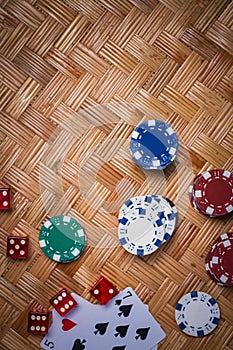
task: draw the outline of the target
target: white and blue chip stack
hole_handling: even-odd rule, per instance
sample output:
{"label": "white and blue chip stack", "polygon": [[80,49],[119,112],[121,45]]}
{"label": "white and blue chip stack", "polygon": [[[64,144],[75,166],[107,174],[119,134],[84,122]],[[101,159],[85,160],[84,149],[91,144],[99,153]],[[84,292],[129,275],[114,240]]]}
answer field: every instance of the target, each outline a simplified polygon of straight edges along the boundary
{"label": "white and blue chip stack", "polygon": [[118,235],[120,243],[127,251],[135,255],[142,256],[150,254],[154,252],[171,237],[178,223],[178,214],[177,209],[173,202],[165,197],[157,195],[152,195],[148,196],[139,196],[131,198],[124,203],[120,209],[118,218],[119,222],[118,231]]}
{"label": "white and blue chip stack", "polygon": [[140,167],[144,169],[150,170],[155,169],[163,169],[172,163],[176,156],[178,149],[178,140],[177,136],[175,132],[170,125],[160,120],[148,120],[138,125],[133,132],[130,143],[130,151],[133,159],[136,164]]}

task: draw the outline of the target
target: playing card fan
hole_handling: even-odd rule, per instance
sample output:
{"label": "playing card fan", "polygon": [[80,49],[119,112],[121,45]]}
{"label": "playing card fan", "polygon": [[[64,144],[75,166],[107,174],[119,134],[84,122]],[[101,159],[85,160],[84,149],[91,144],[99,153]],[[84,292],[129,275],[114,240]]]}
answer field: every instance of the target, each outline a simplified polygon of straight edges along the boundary
{"label": "playing card fan", "polygon": [[[149,311],[148,306],[143,303],[132,288],[128,287],[114,296],[104,305],[91,303],[74,293],[71,294],[78,306],[72,309],[68,315],[62,316],[54,309],[52,310],[53,322],[47,334],[41,342],[41,347],[46,350],[50,349],[57,350],[93,350],[97,349],[106,350],[156,350],[159,342],[164,339],[165,333]],[[106,289],[109,288],[105,283]]]}
{"label": "playing card fan", "polygon": [[119,240],[124,249],[133,254],[141,256],[150,254],[154,252],[171,237],[178,223],[178,215],[177,208],[170,199],[157,195],[152,195],[148,196],[139,196],[131,198],[124,203],[120,209],[118,220],[119,220],[118,233]]}
{"label": "playing card fan", "polygon": [[217,217],[227,215],[233,211],[233,174],[226,170],[222,169],[213,169],[205,172],[196,176],[192,182],[189,189],[189,194],[190,202],[194,209],[200,213],[212,217]]}

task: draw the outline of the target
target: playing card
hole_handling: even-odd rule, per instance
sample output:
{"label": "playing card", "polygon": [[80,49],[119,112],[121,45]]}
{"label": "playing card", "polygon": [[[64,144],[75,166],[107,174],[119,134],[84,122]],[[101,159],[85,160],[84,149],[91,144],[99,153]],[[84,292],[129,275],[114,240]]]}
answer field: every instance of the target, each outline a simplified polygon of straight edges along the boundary
{"label": "playing card", "polygon": [[106,308],[103,308],[102,312],[97,315],[98,322],[94,326],[94,331],[95,337],[91,339],[90,343],[93,345],[92,341],[101,341],[101,349],[115,349],[111,347],[113,343],[116,349],[134,350],[148,349],[148,350],[164,338],[165,334],[158,323],[155,320],[146,307],[131,288],[129,287],[115,297],[108,303]]}
{"label": "playing card", "polygon": [[86,327],[87,331],[90,325],[90,321],[88,318],[91,313],[94,312],[95,307],[99,307],[101,305],[95,305],[87,301],[75,293],[71,293],[71,294],[77,302],[78,306],[70,311],[68,315],[64,317],[62,317],[57,313],[55,309],[52,310],[52,316],[53,322],[47,334],[43,339],[40,345],[44,349],[64,350],[68,350],[72,349],[73,344],[77,334],[76,329],[83,329]]}
{"label": "playing card", "polygon": [[156,344],[164,338],[165,334],[148,310],[148,306],[144,304],[131,288],[127,288],[109,301],[107,305],[95,305],[90,303],[76,294],[72,293],[73,298],[78,302],[78,306],[70,312],[66,317],[62,317],[53,309],[53,323],[48,332],[41,343],[42,348],[46,349],[63,350],[93,350],[97,348],[101,348],[101,350],[138,350],[147,349],[156,350]]}

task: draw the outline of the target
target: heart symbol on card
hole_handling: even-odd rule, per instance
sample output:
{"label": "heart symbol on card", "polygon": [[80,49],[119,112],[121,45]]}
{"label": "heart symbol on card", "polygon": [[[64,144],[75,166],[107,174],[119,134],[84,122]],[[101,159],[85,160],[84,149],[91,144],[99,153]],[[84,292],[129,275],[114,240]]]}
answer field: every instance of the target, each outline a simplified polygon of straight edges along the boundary
{"label": "heart symbol on card", "polygon": [[77,324],[69,319],[66,318],[62,320],[62,330],[66,331],[70,330],[77,325]]}

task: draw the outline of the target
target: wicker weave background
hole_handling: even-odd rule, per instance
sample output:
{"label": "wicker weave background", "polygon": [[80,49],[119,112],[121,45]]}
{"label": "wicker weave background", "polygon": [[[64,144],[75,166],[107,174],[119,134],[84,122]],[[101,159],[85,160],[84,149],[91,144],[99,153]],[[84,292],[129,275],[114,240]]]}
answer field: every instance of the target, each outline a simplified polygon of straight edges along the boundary
{"label": "wicker weave background", "polygon": [[[165,330],[167,337],[159,346],[159,350],[233,350],[233,288],[222,288],[213,283],[206,274],[204,264],[205,257],[213,241],[218,235],[232,229],[232,218],[210,219],[195,212],[189,205],[187,194],[191,178],[199,172],[218,167],[233,170],[232,144],[233,140],[233,57],[233,2],[225,0],[0,0],[0,62],[1,72],[0,95],[0,133],[1,147],[0,170],[0,186],[11,186],[13,195],[13,211],[0,213],[1,253],[1,330],[0,350],[39,350],[42,337],[27,334],[27,313],[31,307],[49,307],[49,298],[63,286],[94,302],[87,291],[102,273],[121,289],[127,286],[133,287]],[[141,258],[130,255],[116,242],[117,213],[122,202],[131,195],[153,193],[168,195],[177,204],[180,215],[179,225],[172,239],[154,254]],[[165,120],[177,131],[180,141],[179,153],[176,162],[163,172],[143,172],[132,162],[129,152],[129,139],[135,125],[141,121],[155,117]],[[56,264],[43,255],[38,245],[38,235],[41,224],[51,215],[70,214],[85,227],[89,241],[88,249],[80,259],[70,264]],[[218,327],[210,336],[196,339],[179,332],[174,319],[174,307],[180,296],[192,290],[202,290],[214,296],[220,305],[222,318]],[[6,258],[6,238],[10,233],[30,236],[30,252],[28,261],[16,261]]]}

